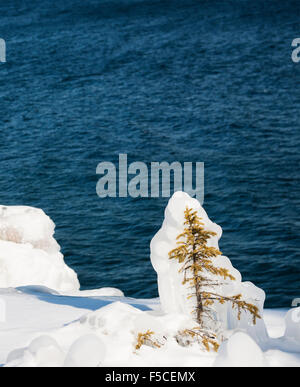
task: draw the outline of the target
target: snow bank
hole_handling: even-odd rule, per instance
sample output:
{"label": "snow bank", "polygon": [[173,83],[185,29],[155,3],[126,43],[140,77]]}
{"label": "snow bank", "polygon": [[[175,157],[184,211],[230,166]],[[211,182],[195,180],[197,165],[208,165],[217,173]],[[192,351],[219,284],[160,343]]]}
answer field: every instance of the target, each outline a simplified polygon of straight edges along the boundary
{"label": "snow bank", "polygon": [[11,367],[62,367],[65,355],[55,340],[49,336],[45,335],[37,338],[33,340],[27,348],[23,348],[12,351],[9,355],[7,359],[7,364]]}
{"label": "snow bank", "polygon": [[[164,366],[187,367],[216,366],[229,367],[295,366],[300,367],[300,348],[297,353],[293,347],[283,348],[282,343],[276,339],[269,339],[267,347],[264,351],[249,335],[242,331],[231,331],[228,340],[221,345],[218,354],[214,352],[205,352],[196,344],[186,347],[179,345],[173,336],[182,328],[189,327],[189,318],[184,315],[162,313],[158,308],[155,300],[145,300],[139,304],[139,300],[122,298],[120,302],[114,302],[104,298],[101,300],[105,305],[96,310],[84,311],[78,307],[83,303],[78,299],[78,306],[74,302],[71,309],[68,305],[59,305],[57,296],[49,293],[45,293],[45,301],[41,300],[41,296],[32,296],[28,299],[26,294],[4,294],[0,295],[6,300],[10,297],[17,297],[19,306],[15,318],[18,323],[26,310],[41,311],[32,316],[37,326],[34,330],[31,323],[29,331],[22,332],[22,339],[26,342],[23,348],[17,349],[17,342],[13,337],[19,333],[12,321],[8,322],[12,328],[5,327],[2,336],[0,328],[1,347],[0,352],[0,359],[5,347],[8,354],[4,361],[7,367],[40,367],[44,366],[69,367],[100,367],[160,367]],[[284,316],[281,311],[268,310],[268,320],[270,333],[283,329],[285,322]],[[153,332],[152,338],[161,346],[157,348],[146,343],[138,351],[136,347],[138,334],[149,330]],[[59,320],[56,328],[47,326],[56,315]],[[91,298],[86,298],[84,304],[89,305]],[[128,303],[134,303],[135,307]]]}
{"label": "snow bank", "polygon": [[96,335],[90,334],[81,337],[74,342],[69,351],[66,357],[64,364],[65,367],[100,367],[102,364],[105,357],[106,350],[103,343]]}
{"label": "snow bank", "polygon": [[[76,274],[65,265],[59,246],[53,237],[55,224],[40,210],[26,207],[0,207],[0,362],[9,367],[101,367],[133,367],[137,366],[152,367],[172,366],[178,367],[225,366],[300,366],[300,308],[289,311],[267,311],[265,319],[258,320],[256,325],[252,325],[252,319],[244,312],[239,322],[235,312],[227,305],[217,305],[215,311],[223,330],[225,340],[217,353],[204,351],[198,343],[189,343],[185,346],[178,332],[188,329],[193,329],[195,324],[190,313],[195,308],[195,300],[187,300],[188,291],[182,284],[182,279],[177,262],[169,259],[168,254],[176,245],[176,237],[182,231],[186,206],[197,210],[207,229],[216,232],[217,236],[210,239],[209,244],[217,248],[222,229],[212,222],[198,202],[183,193],[176,193],[170,201],[166,210],[164,224],[151,243],[151,260],[154,268],[157,272],[160,300],[141,300],[125,297],[120,290],[112,288],[97,289],[80,292]],[[230,296],[241,293],[245,301],[258,305],[262,318],[265,293],[250,283],[242,281],[241,274],[233,267],[227,257],[220,256],[214,260],[218,266],[227,268],[236,280],[222,284],[221,294]],[[148,332],[150,337],[137,347],[139,336]]]}
{"label": "snow bank", "polygon": [[[60,353],[55,366],[68,367],[95,366],[117,367],[152,366],[193,366],[212,365],[216,357],[215,353],[206,354],[197,346],[185,348],[177,344],[173,336],[183,325],[185,328],[188,320],[186,316],[170,315],[164,315],[149,308],[154,305],[152,300],[145,301],[139,308],[128,304],[129,300],[124,298],[121,302],[114,302],[99,309],[85,314],[80,318],[50,332],[51,337],[45,338],[46,333],[37,335],[26,347],[13,351],[9,354],[5,363],[7,367],[40,366],[45,364],[45,357],[49,356],[48,366],[54,365],[52,355],[56,350]],[[153,331],[153,339],[160,347],[153,346],[148,342],[139,349],[136,349],[138,334]],[[53,297],[48,294],[49,300]],[[34,352],[31,347],[37,348]],[[145,311],[140,309],[149,309]]]}
{"label": "snow bank", "polygon": [[82,290],[77,292],[71,291],[73,292],[65,292],[64,294],[81,297],[124,297],[124,293],[120,290],[116,288],[109,288],[105,287],[107,288],[94,289],[90,290]]}
{"label": "snow bank", "polygon": [[230,340],[224,342],[219,349],[218,356],[214,364],[214,367],[262,367],[267,366],[267,362],[263,353],[261,349],[251,337],[243,332],[236,332],[228,339]]}
{"label": "snow bank", "polygon": [[[177,246],[177,236],[183,231],[184,225],[184,212],[187,207],[197,211],[205,229],[216,233],[216,237],[211,237],[208,245],[219,249],[218,242],[222,235],[222,231],[221,227],[214,223],[208,218],[207,214],[196,199],[192,199],[188,194],[181,192],[176,192],[170,200],[165,212],[165,218],[162,226],[151,242],[151,262],[158,276],[158,285],[160,298],[163,309],[165,313],[181,313],[190,316],[195,308],[195,297],[187,298],[190,294],[189,285],[183,286],[184,274],[179,272],[180,266],[177,261],[169,259],[169,252]],[[214,261],[215,266],[228,269],[230,274],[235,277],[235,281],[225,280],[219,293],[229,297],[234,295],[241,294],[246,302],[254,304],[259,308],[261,315],[263,312],[263,307],[265,299],[265,292],[254,285],[248,282],[243,283],[241,274],[232,265],[229,259],[224,256],[218,256]],[[251,315],[243,312],[240,321],[238,321],[236,312],[232,309],[230,302],[223,305],[218,304],[214,306],[216,314],[219,318],[219,322],[223,330],[234,329],[244,329],[256,340],[263,344],[267,339],[266,329],[262,320],[254,327],[253,326]]]}
{"label": "snow bank", "polygon": [[35,208],[14,206],[10,207],[0,206],[0,288],[16,287],[30,285],[41,285],[59,291],[69,291],[78,290],[80,286],[75,272],[66,265],[64,261],[63,256],[60,252],[60,247],[53,237],[55,226],[51,219],[41,210]]}

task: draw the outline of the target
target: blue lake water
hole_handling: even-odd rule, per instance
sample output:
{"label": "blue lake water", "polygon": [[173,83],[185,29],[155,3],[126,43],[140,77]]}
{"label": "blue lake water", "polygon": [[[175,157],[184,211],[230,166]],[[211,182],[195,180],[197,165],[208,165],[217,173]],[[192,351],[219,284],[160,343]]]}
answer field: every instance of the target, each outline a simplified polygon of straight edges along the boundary
{"label": "blue lake water", "polygon": [[127,153],[130,161],[180,161],[205,162],[205,208],[212,219],[223,227],[222,250],[242,273],[245,280],[251,280],[267,292],[267,307],[290,307],[293,298],[300,297],[299,212],[300,205],[299,142],[300,65],[291,61],[291,41],[299,36],[300,1],[266,0],[262,1],[130,0],[63,0],[17,0],[0,4],[0,37],[7,42],[7,64],[0,64],[0,102],[1,110],[0,149],[0,203],[8,205],[21,204],[43,208],[57,224],[56,237],[61,245],[68,265],[75,269],[84,289],[112,286],[122,289],[128,297],[157,297],[156,276],[149,261],[149,242],[161,225],[166,199],[99,199],[96,193],[96,165],[102,161],[117,162],[119,153]]}

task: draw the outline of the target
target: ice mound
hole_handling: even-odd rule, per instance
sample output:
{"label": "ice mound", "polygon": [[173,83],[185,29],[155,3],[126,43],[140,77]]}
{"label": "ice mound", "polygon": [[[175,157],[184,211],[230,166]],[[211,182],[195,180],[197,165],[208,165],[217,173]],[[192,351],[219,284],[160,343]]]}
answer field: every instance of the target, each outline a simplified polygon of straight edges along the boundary
{"label": "ice mound", "polygon": [[52,221],[42,210],[29,207],[16,206],[10,207],[0,206],[0,288],[17,287],[31,285],[35,285],[44,286],[59,291],[73,291],[78,290],[80,286],[75,272],[66,265],[60,251],[60,247],[53,236],[54,234],[55,225]]}
{"label": "ice mound", "polygon": [[286,329],[284,337],[286,339],[295,341],[298,345],[300,351],[300,307],[292,309],[287,313],[287,314],[285,318]]}
{"label": "ice mound", "polygon": [[14,206],[8,207],[4,206],[0,206],[0,240],[22,244],[30,243],[34,248],[43,250],[49,253],[54,253],[60,250],[60,247],[53,237],[54,233],[55,225],[51,219],[40,209],[22,206]]}
{"label": "ice mound", "polygon": [[216,235],[208,240],[209,245],[218,248],[218,242],[222,234],[222,229],[210,220],[198,201],[179,191],[169,200],[162,228],[151,241],[151,261],[157,273],[160,299],[144,300],[125,298],[120,290],[112,288],[97,289],[80,292],[76,274],[65,265],[59,246],[53,237],[55,225],[41,210],[25,207],[0,207],[0,289],[0,306],[0,362],[9,367],[141,367],[258,366],[300,366],[300,308],[293,309],[287,313],[284,324],[285,311],[268,311],[263,317],[264,292],[251,283],[242,281],[241,275],[226,256],[217,256],[214,260],[215,266],[224,267],[235,277],[236,281],[224,280],[217,284],[219,294],[230,297],[240,293],[245,301],[257,305],[263,318],[253,325],[252,315],[242,312],[240,321],[229,303],[212,305],[213,318],[220,324],[222,339],[218,353],[205,351],[198,343],[185,336],[183,331],[195,329],[195,321],[191,313],[195,307],[195,299],[188,299],[189,291],[183,284],[178,261],[169,259],[169,251],[176,247],[176,237],[183,231],[184,211],[187,206],[197,211],[207,230],[215,231]]}
{"label": "ice mound", "polygon": [[106,350],[103,342],[95,335],[91,334],[80,337],[78,340],[77,339],[71,347],[66,357],[64,365],[66,367],[100,367],[105,357]]}
{"label": "ice mound", "polygon": [[267,366],[267,362],[261,349],[254,341],[251,337],[243,332],[236,332],[226,341],[222,344],[219,350],[217,359],[214,364],[214,367],[263,367]]}
{"label": "ice mound", "polygon": [[[188,299],[189,293],[188,286],[182,286],[184,273],[179,273],[180,266],[177,261],[169,259],[169,252],[177,246],[177,236],[182,233],[184,226],[184,212],[187,207],[197,211],[206,230],[215,232],[216,236],[209,239],[209,246],[218,248],[218,242],[222,234],[222,230],[220,226],[214,223],[208,218],[207,214],[196,199],[192,199],[188,194],[181,192],[176,192],[170,200],[165,211],[165,218],[162,226],[151,242],[151,261],[158,277],[158,286],[161,304],[165,313],[173,313],[189,315],[190,317],[195,307],[195,297]],[[229,273],[235,277],[235,281],[227,280],[219,291],[222,295],[230,297],[241,293],[244,300],[257,306],[262,316],[265,297],[265,292],[249,282],[243,283],[241,275],[232,265],[229,259],[224,256],[218,256],[214,261],[215,266],[224,268],[229,270]],[[252,316],[243,312],[240,321],[237,318],[237,313],[232,308],[230,302],[223,305],[217,304],[214,307],[223,331],[224,330],[230,330],[239,328],[247,331],[255,340],[259,340],[262,345],[267,339],[267,332],[262,319],[258,322],[257,326],[253,327]]]}
{"label": "ice mound", "polygon": [[115,337],[119,336],[120,326],[122,326],[124,330],[131,331],[133,327],[133,322],[137,317],[142,315],[144,313],[142,311],[130,305],[119,302],[114,302],[96,311],[82,317],[80,321],[81,325],[98,332]]}
{"label": "ice mound", "polygon": [[[42,366],[69,367],[130,366],[185,366],[191,365],[198,366],[199,358],[211,365],[217,354],[212,354],[205,359],[206,355],[198,348],[191,349],[180,346],[173,337],[181,326],[187,327],[187,317],[182,315],[162,315],[151,310],[143,311],[126,303],[125,298],[122,302],[114,302],[95,311],[89,313],[57,329],[51,331],[51,336],[39,336],[31,341],[27,347],[11,351],[6,360],[6,367],[38,367]],[[139,334],[149,332],[153,332],[153,340],[162,347],[160,348],[147,343],[137,350],[136,346]]]}
{"label": "ice mound", "polygon": [[[284,366],[300,366],[300,350],[292,346],[286,341],[280,342],[285,338],[275,339],[269,339],[268,347],[265,352],[249,335],[242,331],[229,331],[228,340],[223,342],[218,353],[204,351],[196,344],[184,347],[177,342],[175,335],[178,330],[185,328],[192,328],[189,317],[184,315],[168,314],[163,314],[156,310],[141,310],[127,303],[133,299],[124,299],[120,302],[114,302],[95,311],[91,311],[82,315],[83,310],[78,309],[76,318],[68,313],[65,306],[57,305],[57,314],[65,314],[64,323],[56,328],[47,329],[39,324],[33,332],[32,326],[26,334],[25,348],[15,349],[19,339],[11,341],[7,337],[6,329],[1,338],[4,353],[9,347],[12,352],[2,360],[8,367],[114,367],[163,367],[169,366],[178,367],[221,366],[225,367]],[[42,314],[52,315],[55,305],[53,295],[49,294],[49,301],[45,302],[33,297],[27,298],[22,302],[24,295],[20,293],[15,296],[19,298],[18,319],[28,310],[28,303],[32,303],[31,308],[38,309],[43,302],[48,309],[44,309]],[[138,333],[154,332],[153,339],[160,344],[160,348],[145,344],[140,349],[136,349]],[[269,312],[269,328],[274,329],[272,321],[277,321],[277,325],[284,325],[282,313],[274,310]],[[152,301],[148,300],[141,309],[152,306]],[[41,336],[41,330],[48,333]],[[7,301],[12,296],[7,294]],[[16,331],[12,325],[11,330]]]}
{"label": "ice mound", "polygon": [[118,343],[128,348],[129,353],[133,351],[136,343],[136,339],[139,333],[144,333],[148,331],[155,332],[156,338],[161,339],[167,330],[167,327],[163,328],[163,326],[158,318],[151,315],[147,312],[142,311],[130,305],[120,302],[115,302],[113,303],[83,317],[80,321],[80,325],[87,327],[100,335],[104,335],[118,345]]}
{"label": "ice mound", "polygon": [[15,350],[10,353],[7,359],[7,366],[10,367],[62,367],[65,357],[64,353],[59,346],[55,340],[49,336],[45,335],[34,339],[28,347]]}

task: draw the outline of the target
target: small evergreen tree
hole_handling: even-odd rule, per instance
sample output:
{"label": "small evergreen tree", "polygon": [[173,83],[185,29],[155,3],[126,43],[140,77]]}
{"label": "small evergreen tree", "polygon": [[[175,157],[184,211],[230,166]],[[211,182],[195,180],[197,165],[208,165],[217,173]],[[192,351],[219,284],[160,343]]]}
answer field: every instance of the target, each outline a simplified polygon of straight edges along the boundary
{"label": "small evergreen tree", "polygon": [[213,247],[208,247],[207,242],[212,236],[216,236],[216,233],[204,229],[203,224],[195,211],[186,207],[185,214],[184,232],[177,236],[178,246],[168,254],[170,259],[175,259],[182,265],[178,272],[183,273],[183,285],[189,285],[191,292],[188,298],[195,297],[196,301],[195,315],[195,319],[199,326],[192,330],[187,330],[180,332],[181,336],[197,337],[208,351],[212,347],[217,351],[219,346],[216,333],[212,331],[213,322],[214,320],[212,307],[216,301],[221,304],[231,303],[233,308],[237,310],[237,316],[240,321],[242,311],[252,314],[254,325],[258,317],[260,318],[258,307],[242,300],[242,295],[238,294],[234,296],[228,297],[218,293],[217,289],[222,285],[222,279],[227,280],[234,281],[235,279],[227,269],[215,266],[213,260],[217,257],[222,254],[219,250]]}

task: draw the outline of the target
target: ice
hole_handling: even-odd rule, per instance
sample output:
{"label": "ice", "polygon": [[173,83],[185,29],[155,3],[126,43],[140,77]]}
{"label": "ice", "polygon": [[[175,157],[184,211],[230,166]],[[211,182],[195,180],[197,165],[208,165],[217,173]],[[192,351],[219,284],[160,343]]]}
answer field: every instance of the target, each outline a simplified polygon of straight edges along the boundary
{"label": "ice", "polygon": [[134,337],[137,337],[139,333],[144,333],[148,331],[150,331],[154,333],[155,338],[159,343],[163,343],[165,342],[165,338],[168,334],[168,330],[162,323],[159,319],[145,313],[143,313],[135,319],[134,324]]}
{"label": "ice", "polygon": [[35,208],[14,206],[10,207],[0,206],[0,288],[17,287],[31,285],[37,285],[44,286],[59,291],[73,291],[78,290],[80,286],[76,273],[65,264],[63,256],[60,251],[60,247],[53,237],[55,226],[51,219],[41,210]]}
{"label": "ice", "polygon": [[[75,295],[81,297],[101,297],[105,296],[106,297],[124,297],[124,293],[119,289],[115,288],[102,288],[98,289],[86,290],[79,291],[75,293],[74,291],[70,293],[74,296]],[[67,294],[67,292],[64,293]]]}
{"label": "ice", "polygon": [[[65,264],[59,246],[53,237],[55,225],[42,211],[26,207],[0,207],[0,363],[8,367],[164,367],[239,366],[300,366],[300,307],[289,310],[263,310],[265,293],[250,282],[242,282],[241,274],[231,265],[230,260],[224,256],[216,258],[217,265],[228,268],[237,280],[223,284],[219,291],[226,295],[241,293],[244,299],[258,306],[262,317],[254,326],[251,317],[243,312],[240,322],[232,308],[222,305],[215,308],[214,315],[220,322],[224,340],[218,352],[206,352],[195,342],[184,341],[178,332],[194,328],[195,322],[190,312],[195,308],[194,300],[187,301],[188,291],[182,285],[177,262],[169,259],[168,254],[175,244],[177,235],[182,231],[184,210],[187,205],[196,209],[203,220],[207,229],[218,233],[208,243],[218,248],[218,241],[222,234],[222,229],[211,221],[199,203],[184,193],[176,193],[170,201],[165,213],[165,219],[161,229],[151,243],[151,261],[157,273],[160,298],[150,300],[126,298],[121,290],[108,288],[80,291],[76,274]],[[137,346],[139,334],[150,333],[150,339]]]}
{"label": "ice", "polygon": [[263,367],[267,365],[264,355],[260,347],[256,343],[250,336],[243,332],[235,332],[229,339],[222,344],[219,350],[218,356],[214,364],[214,367]]}
{"label": "ice", "polygon": [[135,319],[142,314],[142,311],[130,305],[125,304],[121,302],[114,302],[88,315],[83,317],[80,321],[81,324],[110,336],[115,337],[119,336],[123,332],[120,332],[120,325],[126,329],[123,329],[129,332],[133,329]]}
{"label": "ice", "polygon": [[64,354],[60,347],[54,339],[50,337],[45,335],[46,336],[41,336],[34,340],[33,340],[28,349],[30,353],[34,356],[37,366],[40,367],[50,366],[52,367],[61,366],[64,358]]}
{"label": "ice", "polygon": [[65,356],[63,352],[55,340],[49,336],[43,335],[33,340],[27,348],[18,349],[14,351],[9,354],[7,359],[7,363],[10,367],[14,366],[15,367],[62,367],[64,360]]}
{"label": "ice", "polygon": [[[32,293],[29,298],[26,293],[1,292],[1,297],[13,307],[15,317],[9,317],[6,325],[0,329],[0,360],[9,367],[24,366],[33,367],[42,366],[88,366],[129,367],[142,366],[146,367],[169,366],[181,367],[216,366],[259,366],[263,365],[276,366],[300,366],[300,355],[299,340],[293,341],[297,345],[299,350],[283,337],[269,340],[263,350],[245,331],[228,331],[228,340],[222,344],[218,354],[214,352],[203,352],[197,344],[186,347],[179,345],[173,336],[181,329],[193,327],[193,323],[189,317],[184,314],[166,314],[159,310],[155,300],[137,300],[122,297],[116,303],[110,297],[104,297],[99,301],[99,309],[92,310],[91,298],[64,297],[61,304],[57,295],[46,292],[43,298],[39,293]],[[278,332],[284,325],[284,316],[282,311],[268,310],[267,328]],[[135,349],[138,333],[144,333],[149,330],[154,332],[153,338],[160,344],[162,348],[155,348],[144,344],[139,351]],[[29,313],[31,319],[26,321],[23,316]],[[67,298],[70,298],[72,306],[67,305]],[[80,305],[86,305],[87,310],[81,309]],[[92,355],[86,360],[86,352]],[[21,342],[23,348],[16,350]]]}
{"label": "ice", "polygon": [[43,250],[49,253],[55,253],[60,251],[60,247],[53,237],[55,228],[55,225],[51,219],[40,209],[22,206],[0,206],[0,240],[13,242],[20,244],[24,244],[28,243],[34,247],[34,248]]}
{"label": "ice", "polygon": [[[183,231],[184,225],[184,212],[187,207],[197,211],[199,216],[204,224],[204,228],[217,234],[215,237],[211,237],[208,245],[218,248],[218,242],[222,234],[222,228],[211,221],[204,210],[196,199],[192,199],[187,193],[180,192],[176,192],[170,200],[165,211],[165,218],[162,226],[151,242],[151,261],[154,268],[157,273],[159,294],[162,307],[165,313],[182,313],[190,316],[195,308],[195,297],[188,298],[190,291],[187,285],[182,287],[183,273],[179,273],[180,266],[177,261],[169,259],[168,253],[177,246],[177,242],[176,237]],[[219,293],[225,296],[232,296],[240,293],[245,301],[257,305],[262,315],[265,298],[265,292],[258,288],[253,284],[248,282],[243,283],[241,274],[232,265],[229,259],[224,256],[220,256],[214,259],[215,266],[226,268],[235,277],[236,281],[229,281],[220,288]],[[262,321],[255,327],[253,327],[251,314],[242,313],[241,321],[238,321],[236,312],[232,308],[231,303],[225,303],[227,304],[214,306],[216,314],[223,330],[240,328],[249,330],[249,332],[256,340],[260,335],[255,331],[258,329],[265,334],[262,341],[266,339],[266,330]]]}
{"label": "ice", "polygon": [[286,339],[294,340],[295,341],[300,345],[300,307],[292,309],[288,312],[285,318],[286,328],[285,334],[284,335]]}
{"label": "ice", "polygon": [[105,357],[106,350],[103,343],[96,335],[91,334],[80,337],[78,340],[77,339],[71,347],[66,357],[64,364],[65,367],[100,367]]}

